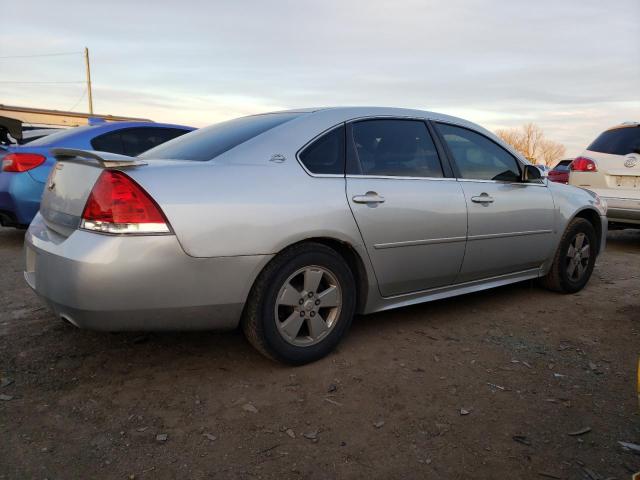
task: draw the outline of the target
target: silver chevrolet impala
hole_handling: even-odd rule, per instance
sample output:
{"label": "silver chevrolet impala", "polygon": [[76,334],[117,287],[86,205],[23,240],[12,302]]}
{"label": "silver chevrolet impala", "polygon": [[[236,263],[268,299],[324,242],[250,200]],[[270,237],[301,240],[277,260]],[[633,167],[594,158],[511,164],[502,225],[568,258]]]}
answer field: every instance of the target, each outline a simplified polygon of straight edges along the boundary
{"label": "silver chevrolet impala", "polygon": [[597,254],[604,249],[607,228],[606,206],[595,193],[541,179],[539,170],[485,129],[462,119],[424,111],[390,108],[349,107],[287,111],[239,118],[189,133],[134,158],[101,152],[55,149],[58,162],[49,177],[40,210],[25,236],[26,282],[48,303],[57,316],[79,327],[103,330],[159,330],[234,329],[240,324],[252,344],[266,356],[295,365],[313,361],[329,353],[346,333],[354,316],[468,293],[534,278],[553,291],[572,293],[583,288],[591,276]]}

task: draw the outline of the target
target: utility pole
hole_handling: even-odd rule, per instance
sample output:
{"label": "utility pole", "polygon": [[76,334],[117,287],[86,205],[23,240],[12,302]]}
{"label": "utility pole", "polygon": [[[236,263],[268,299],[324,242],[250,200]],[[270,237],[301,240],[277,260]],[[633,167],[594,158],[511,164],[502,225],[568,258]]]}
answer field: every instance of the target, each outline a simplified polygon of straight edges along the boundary
{"label": "utility pole", "polygon": [[89,51],[87,47],[84,48],[84,53],[86,69],[87,93],[88,91],[89,114],[93,114],[93,105],[92,94],[91,79],[90,64],[89,55]]}

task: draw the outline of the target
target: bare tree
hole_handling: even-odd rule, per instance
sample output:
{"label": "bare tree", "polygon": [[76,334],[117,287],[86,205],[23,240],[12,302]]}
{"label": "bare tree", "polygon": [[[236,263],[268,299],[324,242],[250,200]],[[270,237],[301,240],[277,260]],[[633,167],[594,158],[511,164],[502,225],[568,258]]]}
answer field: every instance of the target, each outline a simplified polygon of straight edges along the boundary
{"label": "bare tree", "polygon": [[550,166],[556,163],[564,155],[566,150],[564,146],[554,141],[546,139],[544,133],[540,127],[533,123],[528,123],[519,128],[503,129],[497,130],[496,133],[500,138],[511,145],[530,161],[533,163],[544,164]]}
{"label": "bare tree", "polygon": [[565,156],[566,152],[566,148],[561,144],[557,142],[550,140],[543,139],[540,148],[539,159],[546,165],[551,167],[557,163],[561,159]]}

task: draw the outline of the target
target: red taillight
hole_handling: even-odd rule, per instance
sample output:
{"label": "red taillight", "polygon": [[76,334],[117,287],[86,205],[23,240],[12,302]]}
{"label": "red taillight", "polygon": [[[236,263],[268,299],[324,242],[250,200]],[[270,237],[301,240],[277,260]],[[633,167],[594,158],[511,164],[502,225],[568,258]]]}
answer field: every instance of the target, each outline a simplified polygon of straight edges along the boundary
{"label": "red taillight", "polygon": [[2,170],[8,172],[24,172],[37,167],[44,163],[46,159],[43,155],[31,153],[9,153],[2,159]]}
{"label": "red taillight", "polygon": [[589,158],[583,157],[578,157],[572,161],[569,168],[573,171],[586,172],[596,172],[597,168],[595,162]]}
{"label": "red taillight", "polygon": [[169,233],[169,229],[167,221],[159,207],[151,197],[137,183],[124,173],[113,170],[104,170],[96,182],[87,200],[82,216],[81,228],[89,230],[111,233]]}

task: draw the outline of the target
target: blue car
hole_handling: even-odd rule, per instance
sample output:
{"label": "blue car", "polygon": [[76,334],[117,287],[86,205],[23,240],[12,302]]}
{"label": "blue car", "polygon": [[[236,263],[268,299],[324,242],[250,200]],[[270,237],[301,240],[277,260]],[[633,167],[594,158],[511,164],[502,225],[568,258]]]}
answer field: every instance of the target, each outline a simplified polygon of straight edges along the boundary
{"label": "blue car", "polygon": [[194,128],[185,126],[150,122],[114,122],[84,126],[60,131],[35,140],[25,145],[9,146],[0,146],[0,159],[2,166],[0,173],[0,224],[4,226],[26,227],[38,211],[43,190],[50,171],[56,161],[50,153],[50,148],[61,147],[102,151],[134,156],[169,140],[194,130]]}

